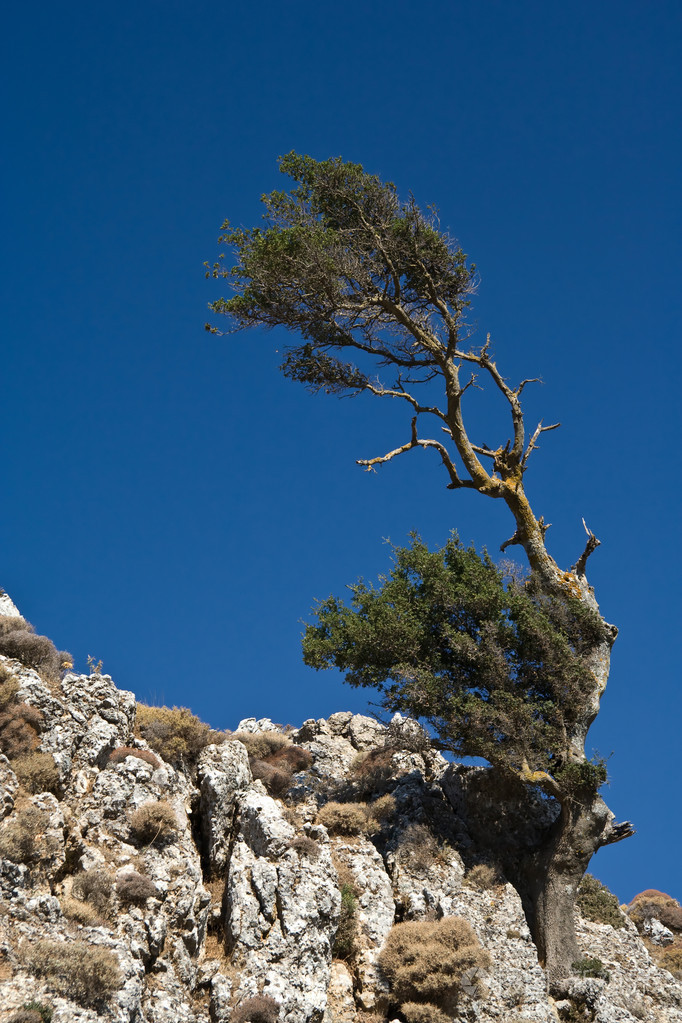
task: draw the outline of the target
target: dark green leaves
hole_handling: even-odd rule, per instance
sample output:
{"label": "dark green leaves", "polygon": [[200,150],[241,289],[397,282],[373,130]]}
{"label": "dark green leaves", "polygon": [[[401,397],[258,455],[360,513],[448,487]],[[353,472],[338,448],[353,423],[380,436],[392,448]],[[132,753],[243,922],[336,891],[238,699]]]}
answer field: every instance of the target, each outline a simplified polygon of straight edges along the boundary
{"label": "dark green leaves", "polygon": [[352,587],[349,605],[331,596],[315,609],[316,622],[307,626],[303,639],[304,661],[315,668],[338,667],[351,685],[377,688],[387,709],[429,720],[444,747],[460,755],[482,756],[492,763],[519,770],[525,760],[533,770],[558,771],[567,758],[567,731],[581,709],[592,679],[580,656],[584,641],[576,616],[535,591],[535,586],[511,582],[507,584],[486,553],[481,558],[473,547],[464,548],[455,535],[441,550],[431,551],[415,536],[410,547],[394,549],[394,568],[376,587],[360,582]]}

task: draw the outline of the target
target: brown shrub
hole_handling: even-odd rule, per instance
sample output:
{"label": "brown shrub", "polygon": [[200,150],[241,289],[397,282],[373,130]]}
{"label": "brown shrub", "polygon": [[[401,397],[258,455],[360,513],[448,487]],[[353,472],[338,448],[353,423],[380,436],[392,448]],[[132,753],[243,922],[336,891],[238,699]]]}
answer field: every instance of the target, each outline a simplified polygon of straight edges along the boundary
{"label": "brown shrub", "polygon": [[285,766],[276,766],[265,761],[257,759],[252,759],[250,763],[251,770],[253,778],[262,781],[270,795],[277,797],[282,796],[290,786],[292,778],[292,772]]}
{"label": "brown shrub", "polygon": [[146,803],[131,814],[130,823],[131,833],[140,844],[149,845],[161,845],[170,840],[176,835],[179,827],[176,815],[169,803],[163,801]]}
{"label": "brown shrub", "polygon": [[280,1005],[272,997],[260,995],[241,1002],[233,1011],[231,1017],[231,1023],[275,1023],[279,1015]]}
{"label": "brown shrub", "polygon": [[396,799],[391,794],[385,794],[367,805],[367,816],[370,824],[375,824],[378,828],[384,823],[391,820],[395,816],[397,809]]}
{"label": "brown shrub", "polygon": [[402,1004],[401,1011],[408,1023],[451,1023],[451,1017],[436,1006],[428,1003],[407,1002]]}
{"label": "brown shrub", "polygon": [[17,812],[4,822],[0,835],[0,857],[8,859],[16,863],[27,863],[38,855],[38,839],[44,833],[48,820],[48,815],[34,806],[30,806]]}
{"label": "brown shrub", "polygon": [[43,715],[37,708],[25,703],[10,703],[4,711],[0,712],[0,750],[10,759],[29,753],[35,750],[39,743],[38,734],[43,721]]}
{"label": "brown shrub", "polygon": [[64,667],[71,667],[73,662],[71,655],[64,651],[58,651],[52,642],[45,636],[36,634],[33,626],[22,618],[13,616],[0,616],[0,653],[20,661],[24,665],[31,667],[52,678],[58,677]]}
{"label": "brown shrub", "polygon": [[653,918],[658,920],[665,926],[673,930],[682,931],[682,908],[677,900],[664,893],[653,890],[648,890],[637,895],[630,904],[628,914],[640,931],[645,922]]}
{"label": "brown shrub", "polygon": [[425,824],[413,822],[400,835],[397,851],[400,861],[419,873],[424,873],[433,867],[442,857],[442,853],[437,841],[431,831]]}
{"label": "brown shrub", "polygon": [[360,792],[364,795],[383,791],[392,782],[394,771],[392,760],[394,750],[384,748],[357,755],[351,766],[351,770]]}
{"label": "brown shrub", "polygon": [[223,742],[226,738],[225,734],[214,730],[203,722],[188,709],[181,707],[153,707],[138,703],[137,708],[136,726],[139,734],[155,752],[168,762],[176,766],[194,766],[202,750],[209,744]]}
{"label": "brown shrub", "polygon": [[131,903],[137,905],[142,905],[150,898],[159,898],[158,890],[150,878],[135,871],[130,871],[120,876],[116,883],[116,891],[119,898],[123,903]]}
{"label": "brown shrub", "polygon": [[104,926],[107,922],[92,905],[86,902],[68,896],[60,900],[60,904],[64,915],[82,925],[92,927]]}
{"label": "brown shrub", "polygon": [[292,744],[283,747],[267,755],[265,759],[266,762],[276,767],[289,770],[291,772],[299,772],[307,769],[311,766],[313,758],[311,753],[303,748]]}
{"label": "brown shrub", "polygon": [[4,664],[0,664],[0,712],[4,711],[9,704],[13,703],[20,688],[19,682],[8,670]]}
{"label": "brown shrub", "polygon": [[15,759],[12,764],[13,769],[19,780],[29,792],[33,794],[44,792],[58,793],[60,786],[60,774],[53,757],[48,753],[35,752]]}
{"label": "brown shrub", "polygon": [[305,835],[298,835],[289,842],[289,848],[293,849],[300,855],[309,857],[311,859],[318,859],[320,852],[320,846],[315,840]]}
{"label": "brown shrub", "polygon": [[129,756],[139,759],[149,764],[154,770],[161,766],[161,762],[155,754],[148,750],[140,749],[124,746],[118,747],[111,752],[108,759],[108,763],[116,765],[123,762]]}
{"label": "brown shrub", "polygon": [[356,803],[342,803],[330,801],[319,810],[316,819],[316,823],[324,825],[331,834],[344,835],[358,835],[367,828],[367,809],[366,804]]}
{"label": "brown shrub", "polygon": [[74,878],[72,886],[72,894],[78,898],[87,902],[96,910],[99,915],[106,918],[111,913],[111,899],[113,892],[113,882],[106,870],[101,867],[95,867],[87,870]]}
{"label": "brown shrub", "polygon": [[18,1010],[9,1017],[7,1023],[43,1023],[43,1018],[38,1011],[30,1009],[23,1008]]}
{"label": "brown shrub", "polygon": [[477,864],[468,871],[464,879],[464,883],[469,886],[483,890],[487,890],[493,888],[500,883],[500,878],[499,871],[493,866],[481,863]]}
{"label": "brown shrub", "polygon": [[237,732],[232,734],[231,739],[240,741],[245,747],[250,758],[261,760],[265,760],[272,754],[277,752],[288,744],[287,740],[281,733],[273,731],[255,733],[245,732]]}
{"label": "brown shrub", "polygon": [[463,918],[447,917],[437,922],[408,922],[395,925],[389,933],[378,958],[378,964],[399,1003],[429,1003],[446,1010],[454,1004],[464,972],[475,968],[486,969],[491,964],[490,956],[481,946],[471,926]]}
{"label": "brown shrub", "polygon": [[106,1001],[124,983],[116,955],[108,949],[96,946],[89,942],[79,941],[63,942],[44,939],[36,942],[25,950],[24,957],[28,968],[35,974],[46,978],[47,984],[66,997],[74,1000],[85,1006],[94,1006]]}
{"label": "brown shrub", "polygon": [[663,949],[657,957],[659,965],[670,972],[678,979],[682,979],[682,946],[678,945],[674,945]]}

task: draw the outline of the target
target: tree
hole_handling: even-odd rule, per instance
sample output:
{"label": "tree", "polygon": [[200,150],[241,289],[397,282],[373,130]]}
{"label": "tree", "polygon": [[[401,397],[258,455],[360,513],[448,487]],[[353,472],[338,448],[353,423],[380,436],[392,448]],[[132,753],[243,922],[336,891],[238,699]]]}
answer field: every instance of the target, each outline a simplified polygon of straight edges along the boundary
{"label": "tree", "polygon": [[[308,631],[306,657],[319,665],[334,663],[348,670],[351,683],[379,687],[389,707],[404,708],[433,723],[446,749],[486,757],[493,773],[512,780],[525,791],[540,791],[557,806],[554,823],[539,835],[524,870],[517,864],[515,882],[523,897],[533,937],[553,984],[567,974],[578,955],[573,918],[576,888],[595,850],[633,834],[629,823],[617,824],[598,792],[604,771],[586,760],[585,741],[605,689],[616,628],[604,620],[586,576],[587,560],[600,543],[587,528],[587,545],[570,570],[561,570],[547,549],[545,519],[536,516],[525,493],[524,477],[539,437],[560,424],[539,425],[527,437],[521,398],[530,378],[512,387],[498,369],[489,340],[476,346],[465,316],[476,285],[476,271],[458,245],[441,229],[434,209],[423,212],[413,198],[401,203],[394,186],[341,159],[321,161],[291,153],[280,160],[280,169],[294,180],[296,187],[264,196],[264,226],[248,230],[224,224],[220,242],[230,246],[236,260],[228,267],[222,255],[206,275],[228,280],[235,294],[212,304],[213,311],[228,316],[231,332],[257,325],[287,327],[298,339],[286,351],[281,371],[313,392],[350,396],[364,394],[404,402],[412,418],[408,438],[393,450],[357,463],[370,471],[415,448],[432,449],[439,455],[450,490],[469,489],[506,504],[514,518],[514,533],[500,547],[521,546],[529,562],[528,584],[505,584],[492,563],[452,541],[440,552],[430,552],[419,542],[396,554],[396,568],[380,590],[355,587],[351,609],[331,600],[318,609],[319,625]],[[494,449],[470,437],[464,416],[468,390],[480,379],[488,379],[509,409],[511,437]],[[424,420],[440,426],[440,439],[421,436]],[[378,368],[392,374],[387,385],[375,377]]]}

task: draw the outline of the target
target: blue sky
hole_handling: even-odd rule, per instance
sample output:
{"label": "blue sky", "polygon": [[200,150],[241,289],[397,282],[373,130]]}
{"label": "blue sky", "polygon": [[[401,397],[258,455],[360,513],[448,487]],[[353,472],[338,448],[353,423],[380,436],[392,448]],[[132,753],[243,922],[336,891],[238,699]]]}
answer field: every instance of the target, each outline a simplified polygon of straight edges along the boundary
{"label": "blue sky", "polygon": [[[218,339],[203,332],[208,303],[221,291],[202,274],[224,217],[248,226],[259,218],[259,194],[282,185],[275,158],[293,148],[321,159],[342,154],[440,208],[442,221],[479,266],[481,282],[473,313],[481,335],[491,331],[500,368],[512,380],[541,375],[545,384],[528,395],[528,420],[562,421],[562,429],[546,436],[525,481],[534,509],[552,523],[548,546],[561,565],[571,565],[583,547],[582,515],[603,542],[589,568],[605,616],[620,627],[610,683],[589,743],[611,757],[607,802],[639,829],[635,838],[598,854],[592,870],[625,900],[647,886],[682,895],[679,873],[679,469],[674,458],[679,430],[681,215],[682,14],[678,3],[436,2],[239,4],[124,2],[14,5],[5,13],[1,63],[5,94],[2,221],[3,399],[1,583],[32,622],[85,667],[88,653],[142,700],[186,705],[216,726],[233,727],[248,714],[291,722],[366,706],[366,695],[301,665],[298,636],[311,604],[362,575],[372,579],[388,565],[384,537],[401,544],[413,528],[435,545],[452,530],[494,552],[512,528],[503,511],[472,494],[449,493],[432,452],[413,452],[373,475],[354,464],[407,440],[408,420],[384,404],[313,397],[278,374],[278,332]],[[494,413],[486,443],[498,444]]]}

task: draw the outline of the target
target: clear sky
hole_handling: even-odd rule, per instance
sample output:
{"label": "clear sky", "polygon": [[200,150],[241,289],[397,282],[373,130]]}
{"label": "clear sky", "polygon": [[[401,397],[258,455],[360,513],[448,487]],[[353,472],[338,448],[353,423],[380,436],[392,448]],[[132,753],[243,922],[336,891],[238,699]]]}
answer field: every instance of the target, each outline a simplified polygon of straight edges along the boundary
{"label": "clear sky", "polygon": [[[682,11],[677,0],[555,4],[534,0],[312,2],[229,4],[148,0],[103,4],[10,4],[3,17],[2,302],[3,315],[2,538],[0,582],[39,630],[73,653],[81,670],[89,653],[142,700],[186,705],[216,726],[232,727],[251,714],[287,723],[366,706],[366,695],[301,665],[298,634],[312,603],[362,576],[373,578],[388,565],[384,537],[401,544],[413,528],[435,545],[452,530],[494,552],[512,530],[509,517],[474,494],[449,492],[434,453],[414,452],[369,475],[354,464],[406,441],[409,420],[377,400],[312,397],[277,373],[281,335],[255,333],[222,340],[204,333],[207,305],[222,289],[203,277],[223,218],[249,226],[259,217],[259,194],[282,185],[275,158],[293,148],[321,159],[341,154],[440,208],[442,221],[478,265],[482,279],[473,312],[482,337],[490,330],[501,370],[513,381],[540,374],[546,383],[529,394],[529,417],[564,424],[544,439],[525,481],[534,509],[552,523],[549,550],[567,568],[583,549],[582,515],[603,543],[588,565],[604,615],[620,627],[610,683],[588,745],[611,757],[607,800],[620,819],[632,818],[637,836],[598,854],[591,868],[625,900],[649,886],[680,896],[680,472],[674,456],[680,431]],[[495,446],[506,438],[494,421],[483,441]]]}

